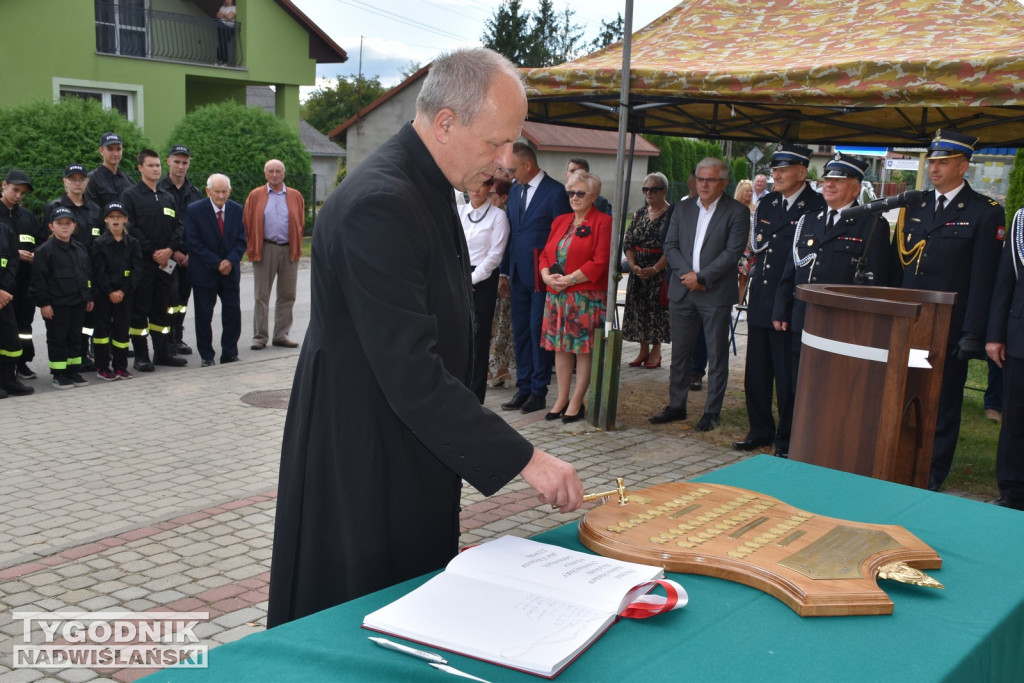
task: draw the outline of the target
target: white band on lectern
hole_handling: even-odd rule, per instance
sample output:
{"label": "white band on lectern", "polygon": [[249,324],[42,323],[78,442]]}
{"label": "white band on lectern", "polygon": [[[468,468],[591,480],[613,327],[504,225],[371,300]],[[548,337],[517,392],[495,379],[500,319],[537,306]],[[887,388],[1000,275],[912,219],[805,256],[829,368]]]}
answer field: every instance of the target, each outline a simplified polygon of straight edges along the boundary
{"label": "white band on lectern", "polygon": [[[830,353],[877,362],[888,363],[888,350],[879,348],[827,339],[813,334],[803,329],[801,341],[804,345]],[[930,369],[932,365],[927,361],[928,353],[926,349],[912,349],[909,354],[908,367]]]}

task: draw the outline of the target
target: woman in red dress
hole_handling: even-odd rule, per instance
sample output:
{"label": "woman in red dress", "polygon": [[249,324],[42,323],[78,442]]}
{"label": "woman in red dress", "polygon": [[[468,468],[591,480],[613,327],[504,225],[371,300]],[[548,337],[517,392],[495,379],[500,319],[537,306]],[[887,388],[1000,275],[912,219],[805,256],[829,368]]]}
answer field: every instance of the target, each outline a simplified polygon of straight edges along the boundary
{"label": "woman in red dress", "polygon": [[[564,423],[574,422],[582,418],[585,412],[584,403],[591,373],[591,357],[594,334],[604,320],[611,237],[611,217],[595,208],[594,203],[601,191],[601,182],[598,176],[578,170],[569,177],[566,187],[573,212],[556,217],[552,224],[552,231],[539,258],[540,274],[547,288],[541,344],[545,349],[554,351],[557,388],[557,398],[552,410],[546,416],[547,420],[561,419]],[[570,394],[574,365],[576,372],[575,390]]]}

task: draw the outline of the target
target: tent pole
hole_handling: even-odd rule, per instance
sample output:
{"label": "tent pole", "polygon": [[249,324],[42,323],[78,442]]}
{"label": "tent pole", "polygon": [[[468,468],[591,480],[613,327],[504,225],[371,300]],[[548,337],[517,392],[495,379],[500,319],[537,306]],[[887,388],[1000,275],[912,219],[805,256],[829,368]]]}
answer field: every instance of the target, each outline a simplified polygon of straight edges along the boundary
{"label": "tent pole", "polygon": [[[619,247],[617,230],[613,230],[610,248],[609,272],[604,337],[600,344],[595,344],[595,355],[593,369],[600,371],[590,389],[590,423],[601,429],[610,430],[615,428],[621,352],[621,330],[613,325],[618,285]],[[625,9],[619,114],[618,137],[615,189],[613,197],[613,225],[618,226],[624,218],[624,207],[626,198],[625,175],[625,150],[630,111],[629,102],[631,67],[631,49],[633,6],[633,0],[625,0]]]}

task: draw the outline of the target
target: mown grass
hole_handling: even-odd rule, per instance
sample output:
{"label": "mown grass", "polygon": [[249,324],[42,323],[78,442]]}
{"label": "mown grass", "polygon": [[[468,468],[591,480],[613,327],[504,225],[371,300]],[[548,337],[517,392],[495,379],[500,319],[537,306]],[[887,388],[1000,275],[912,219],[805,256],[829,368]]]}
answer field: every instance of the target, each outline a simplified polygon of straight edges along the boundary
{"label": "mown grass", "polygon": [[984,414],[983,397],[987,382],[987,365],[985,361],[973,360],[969,362],[969,372],[964,396],[961,429],[952,468],[944,487],[960,489],[979,495],[999,497],[995,474],[996,449],[1000,425],[987,419]]}

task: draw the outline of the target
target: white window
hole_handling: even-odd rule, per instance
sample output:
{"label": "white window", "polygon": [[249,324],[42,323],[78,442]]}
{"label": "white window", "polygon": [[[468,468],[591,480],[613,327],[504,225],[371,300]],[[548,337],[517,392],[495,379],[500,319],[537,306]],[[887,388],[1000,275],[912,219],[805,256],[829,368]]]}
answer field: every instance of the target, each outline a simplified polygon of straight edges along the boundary
{"label": "white window", "polygon": [[100,102],[103,108],[117,111],[138,125],[143,126],[142,86],[127,84],[87,81],[76,79],[65,79],[53,77],[53,94],[55,102],[70,97],[78,97],[84,99],[92,99]]}

